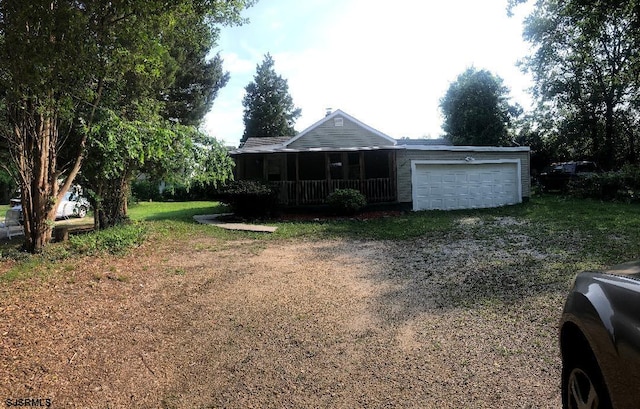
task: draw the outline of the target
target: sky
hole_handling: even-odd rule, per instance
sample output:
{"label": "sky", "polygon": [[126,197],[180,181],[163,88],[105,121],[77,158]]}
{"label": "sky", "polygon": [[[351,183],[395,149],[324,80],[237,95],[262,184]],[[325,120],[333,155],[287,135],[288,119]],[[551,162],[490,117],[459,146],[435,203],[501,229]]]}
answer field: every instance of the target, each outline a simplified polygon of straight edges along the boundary
{"label": "sky", "polygon": [[215,53],[220,53],[224,61],[223,68],[230,73],[230,81],[219,93],[204,121],[201,130],[231,146],[238,146],[244,130],[242,101],[245,87],[253,80],[257,66],[268,52],[274,57],[276,73],[288,81],[289,91],[296,105],[303,110],[295,125],[296,131],[302,131],[324,117],[327,108],[340,109],[364,123],[394,138],[437,138],[443,134],[439,103],[452,82],[469,67],[488,70],[502,78],[511,91],[512,102],[517,102],[526,109],[532,106],[528,90],[532,84],[530,76],[521,72],[516,63],[529,54],[529,45],[522,40],[522,19],[528,14],[527,5],[515,8],[515,16],[507,17],[507,0],[393,0],[261,0],[242,14],[251,21],[241,27],[222,27]]}

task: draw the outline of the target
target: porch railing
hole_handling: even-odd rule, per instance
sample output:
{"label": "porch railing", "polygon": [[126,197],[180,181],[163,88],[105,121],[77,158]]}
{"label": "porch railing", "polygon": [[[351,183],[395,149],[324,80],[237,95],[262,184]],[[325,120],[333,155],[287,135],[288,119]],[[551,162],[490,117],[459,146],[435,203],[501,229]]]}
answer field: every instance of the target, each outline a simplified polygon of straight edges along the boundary
{"label": "porch railing", "polygon": [[328,195],[337,189],[344,189],[349,188],[357,190],[364,194],[368,203],[392,202],[396,200],[396,192],[395,183],[389,178],[376,178],[378,179],[355,180],[331,180],[285,181],[275,182],[280,188],[280,194],[279,199],[282,204],[289,205],[301,205],[322,204]]}

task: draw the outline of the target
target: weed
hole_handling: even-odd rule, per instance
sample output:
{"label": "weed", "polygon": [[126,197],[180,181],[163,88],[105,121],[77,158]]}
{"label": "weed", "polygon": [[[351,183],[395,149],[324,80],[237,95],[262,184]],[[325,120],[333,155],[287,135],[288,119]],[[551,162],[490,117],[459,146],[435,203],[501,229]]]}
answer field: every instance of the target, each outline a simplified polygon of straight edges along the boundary
{"label": "weed", "polygon": [[129,275],[123,274],[119,274],[115,276],[117,281],[126,283],[129,282],[131,277]]}

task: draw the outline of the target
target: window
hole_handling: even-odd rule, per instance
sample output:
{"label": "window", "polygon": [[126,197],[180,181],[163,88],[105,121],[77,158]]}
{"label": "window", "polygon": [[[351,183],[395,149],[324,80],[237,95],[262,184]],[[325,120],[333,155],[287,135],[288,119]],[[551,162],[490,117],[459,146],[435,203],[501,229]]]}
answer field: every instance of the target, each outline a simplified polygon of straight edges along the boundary
{"label": "window", "polygon": [[334,118],[334,126],[337,127],[342,127],[343,125],[343,118],[337,117],[338,118]]}

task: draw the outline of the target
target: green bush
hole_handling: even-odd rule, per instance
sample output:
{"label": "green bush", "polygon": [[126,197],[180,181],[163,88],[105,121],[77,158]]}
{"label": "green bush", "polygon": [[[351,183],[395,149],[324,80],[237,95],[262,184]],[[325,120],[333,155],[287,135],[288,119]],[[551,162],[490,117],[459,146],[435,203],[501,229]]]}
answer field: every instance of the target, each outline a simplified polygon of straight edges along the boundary
{"label": "green bush", "polygon": [[227,184],[218,191],[217,199],[224,203],[229,205],[234,213],[239,216],[246,217],[255,217],[262,216],[274,213],[277,209],[278,201],[278,190],[274,187],[260,181],[237,180]]}
{"label": "green bush", "polygon": [[72,251],[82,254],[91,255],[95,255],[103,253],[120,254],[124,253],[132,247],[139,246],[144,240],[147,234],[147,230],[143,224],[135,223],[123,225],[87,234],[79,235],[73,235],[69,237],[69,245]]}
{"label": "green bush", "polygon": [[598,174],[594,174],[572,181],[569,185],[569,190],[571,195],[582,198],[591,198],[599,200],[608,201],[639,202],[640,196],[640,167],[628,165],[617,171],[607,172]]}
{"label": "green bush", "polygon": [[131,185],[131,194],[134,199],[133,201],[162,201],[163,197],[158,188],[158,183],[156,182],[145,180],[134,180]]}
{"label": "green bush", "polygon": [[367,203],[364,195],[356,189],[337,189],[327,197],[326,202],[334,213],[342,215],[350,215],[358,213]]}

